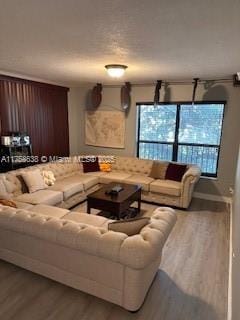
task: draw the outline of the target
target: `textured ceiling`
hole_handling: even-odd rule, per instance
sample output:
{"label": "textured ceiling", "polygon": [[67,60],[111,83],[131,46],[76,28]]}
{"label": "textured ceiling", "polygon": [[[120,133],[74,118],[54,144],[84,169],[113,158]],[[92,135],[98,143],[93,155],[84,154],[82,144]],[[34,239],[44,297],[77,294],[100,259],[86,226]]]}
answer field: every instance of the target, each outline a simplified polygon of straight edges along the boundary
{"label": "textured ceiling", "polygon": [[228,76],[240,70],[240,0],[118,0],[0,0],[0,71],[5,72],[10,72],[62,84],[75,85],[84,82],[113,82],[106,74],[103,65],[113,63],[123,63],[129,66],[123,81],[144,82],[160,79],[185,79],[195,77],[217,77]]}

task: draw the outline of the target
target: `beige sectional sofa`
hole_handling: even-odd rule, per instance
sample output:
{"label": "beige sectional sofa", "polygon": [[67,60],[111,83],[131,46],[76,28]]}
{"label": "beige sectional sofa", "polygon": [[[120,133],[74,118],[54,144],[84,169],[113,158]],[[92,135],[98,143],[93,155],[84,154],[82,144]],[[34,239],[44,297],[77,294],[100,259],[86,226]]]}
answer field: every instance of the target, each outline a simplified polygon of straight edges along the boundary
{"label": "beige sectional sofa", "polygon": [[[69,158],[62,162],[55,162],[37,165],[23,169],[13,171],[0,175],[0,182],[3,181],[6,188],[5,192],[15,201],[20,208],[27,208],[32,205],[44,204],[66,208],[72,207],[86,199],[86,195],[98,189],[101,184],[105,184],[113,181],[136,184],[142,185],[142,199],[148,201],[156,203],[184,208],[188,208],[191,201],[194,188],[201,174],[199,167],[194,165],[190,165],[184,175],[181,182],[169,180],[165,180],[161,175],[158,179],[154,179],[149,176],[153,165],[153,161],[140,159],[131,157],[116,157],[116,161],[112,165],[112,172],[99,172],[83,173],[82,163],[75,162],[76,158]],[[54,185],[43,190],[40,190],[33,193],[26,193],[19,178],[22,171],[31,170],[37,168],[44,170],[49,170],[54,173],[56,180]],[[162,162],[163,167],[166,166],[166,162]]]}
{"label": "beige sectional sofa", "polygon": [[[67,210],[86,199],[86,195],[98,189],[101,185],[114,181],[142,185],[142,199],[158,203],[185,208],[189,206],[194,188],[200,176],[200,169],[196,166],[189,166],[183,177],[181,182],[165,180],[162,173],[155,179],[150,177],[153,161],[134,158],[116,157],[116,161],[112,165],[112,172],[97,172],[83,173],[82,165],[75,157],[65,159],[61,161],[37,165],[5,173],[0,175],[0,199],[8,198],[15,202],[17,209],[0,205],[0,258],[75,288],[112,302],[132,311],[138,310],[143,302],[147,292],[159,267],[163,245],[176,221],[176,216],[173,209],[164,207],[156,209],[149,222],[138,234],[131,236],[118,232],[108,231],[108,225],[111,220],[99,216],[76,212]],[[44,189],[29,193],[21,178],[22,174],[36,169],[53,172],[56,179],[55,184]],[[162,162],[163,172],[167,162]]]}
{"label": "beige sectional sofa", "polygon": [[[129,236],[123,233],[110,231],[107,228],[109,221],[105,218],[78,212],[69,212],[69,210],[38,204],[25,210],[12,208],[0,205],[0,258],[34,272],[119,305],[130,311],[134,311],[140,308],[157,271],[160,263],[163,246],[176,220],[176,216],[173,209],[167,208],[160,208],[156,209],[148,224],[141,230],[140,234]],[[56,196],[55,201],[59,203],[63,199]]]}

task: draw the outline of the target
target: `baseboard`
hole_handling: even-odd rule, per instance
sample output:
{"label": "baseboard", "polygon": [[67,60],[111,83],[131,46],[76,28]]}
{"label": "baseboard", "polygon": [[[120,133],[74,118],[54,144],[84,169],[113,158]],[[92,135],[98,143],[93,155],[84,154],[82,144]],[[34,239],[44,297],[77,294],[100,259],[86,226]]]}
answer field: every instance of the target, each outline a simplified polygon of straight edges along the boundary
{"label": "baseboard", "polygon": [[230,208],[230,223],[229,242],[229,270],[228,289],[228,313],[227,320],[232,320],[232,265],[233,253],[232,234],[232,225],[233,207],[233,202],[231,201],[229,206]]}
{"label": "baseboard", "polygon": [[220,202],[230,203],[229,204],[232,202],[232,198],[230,197],[216,195],[210,194],[201,193],[197,192],[194,192],[193,195],[194,198],[198,198],[208,200]]}

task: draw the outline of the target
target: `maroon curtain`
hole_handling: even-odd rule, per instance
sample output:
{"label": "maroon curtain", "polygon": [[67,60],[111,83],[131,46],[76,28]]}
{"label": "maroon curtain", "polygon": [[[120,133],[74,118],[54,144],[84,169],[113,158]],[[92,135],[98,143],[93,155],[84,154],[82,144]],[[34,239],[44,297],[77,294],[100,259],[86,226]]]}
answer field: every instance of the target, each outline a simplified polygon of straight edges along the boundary
{"label": "maroon curtain", "polygon": [[42,83],[21,79],[4,76],[0,76],[0,108],[1,130],[1,135],[7,135],[10,131],[25,132],[30,136],[34,155],[41,156],[69,156],[69,141],[68,118],[68,109],[67,96],[68,88]]}

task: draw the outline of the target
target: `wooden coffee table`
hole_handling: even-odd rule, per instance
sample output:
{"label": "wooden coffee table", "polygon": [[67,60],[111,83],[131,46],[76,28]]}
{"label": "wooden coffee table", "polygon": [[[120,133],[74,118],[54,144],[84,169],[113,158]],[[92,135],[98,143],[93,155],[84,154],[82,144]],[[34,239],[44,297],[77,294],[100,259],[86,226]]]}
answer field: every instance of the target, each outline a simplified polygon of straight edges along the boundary
{"label": "wooden coffee table", "polygon": [[[141,205],[141,186],[129,184],[113,182],[106,185],[102,187],[98,190],[92,193],[87,196],[87,211],[90,215],[91,208],[92,208],[108,212],[115,216],[119,219],[121,219],[123,213],[130,207],[133,202],[137,201],[138,205],[137,209],[140,213]],[[123,190],[119,192],[116,196],[106,194],[106,192],[112,189],[115,185],[119,185],[123,187]]]}

